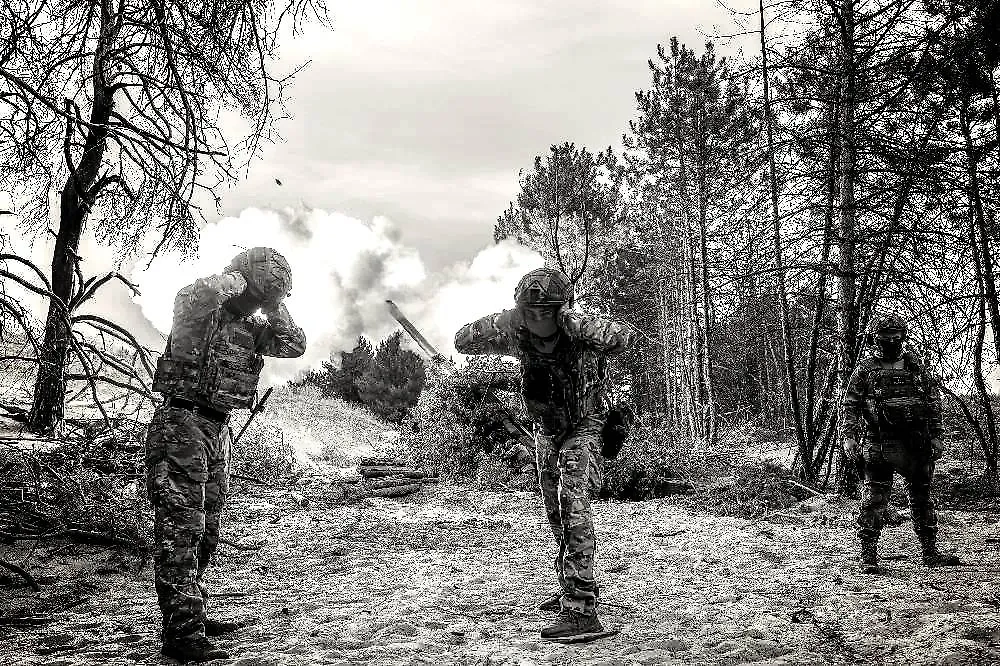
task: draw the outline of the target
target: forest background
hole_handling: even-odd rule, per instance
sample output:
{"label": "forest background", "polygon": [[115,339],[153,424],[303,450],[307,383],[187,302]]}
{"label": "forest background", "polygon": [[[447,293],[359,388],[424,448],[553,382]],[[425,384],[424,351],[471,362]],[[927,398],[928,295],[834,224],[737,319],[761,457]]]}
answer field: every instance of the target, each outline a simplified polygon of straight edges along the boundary
{"label": "forest background", "polygon": [[[641,333],[635,348],[612,364],[611,387],[638,415],[634,437],[608,474],[607,495],[635,499],[676,491],[678,479],[697,490],[706,476],[727,477],[721,489],[748,511],[766,511],[765,488],[856,491],[856,475],[842,459],[838,430],[839,403],[845,382],[867,350],[863,337],[878,316],[898,312],[910,325],[910,345],[944,381],[950,440],[974,489],[996,493],[998,450],[995,380],[1000,363],[1000,302],[996,282],[998,167],[998,2],[816,0],[777,3],[732,16],[733,34],[692,48],[672,39],[651,52],[648,87],[635,93],[635,113],[619,147],[592,149],[568,141],[550,146],[519,174],[520,191],[495,224],[495,241],[522,244],[574,278],[579,309],[627,322]],[[58,444],[50,455],[5,448],[6,484],[56,494],[73,473],[110,475],[100,487],[111,497],[138,477],[138,446],[154,397],[148,388],[157,350],[144,347],[125,326],[83,307],[108,283],[129,281],[116,272],[84,277],[79,239],[86,224],[122,255],[196,248],[205,197],[251,162],[272,134],[287,80],[267,70],[282,22],[327,21],[321,7],[299,0],[263,16],[240,7],[210,15],[192,9],[124,11],[107,3],[51,7],[45,3],[4,10],[3,32],[11,34],[1,59],[0,180],[18,199],[15,222],[4,222],[0,301],[8,393],[1,406],[20,436]],[[405,453],[460,477],[482,478],[484,466],[509,482],[490,457],[496,415],[481,397],[494,388],[518,411],[515,368],[497,359],[470,363],[454,373],[425,373],[422,362],[393,335],[375,352],[365,339],[292,383],[319,383],[331,393],[366,403],[400,431]],[[51,272],[8,249],[17,230],[48,225],[52,213],[58,220]],[[220,103],[251,119],[245,137],[223,136],[216,116]],[[345,385],[346,358],[360,350],[372,361]],[[47,299],[47,316],[41,320],[21,301],[27,292]],[[93,408],[83,416],[66,411],[83,399]],[[271,460],[249,447],[245,462]]]}

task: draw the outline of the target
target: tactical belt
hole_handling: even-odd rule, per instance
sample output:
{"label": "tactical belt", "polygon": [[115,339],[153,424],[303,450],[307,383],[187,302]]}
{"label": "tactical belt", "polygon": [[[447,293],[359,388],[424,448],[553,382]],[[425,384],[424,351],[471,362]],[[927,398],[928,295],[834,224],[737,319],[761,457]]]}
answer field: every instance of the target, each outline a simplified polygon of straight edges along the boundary
{"label": "tactical belt", "polygon": [[165,404],[166,407],[184,409],[221,423],[225,421],[229,416],[228,412],[218,410],[189,400],[173,397],[169,397]]}

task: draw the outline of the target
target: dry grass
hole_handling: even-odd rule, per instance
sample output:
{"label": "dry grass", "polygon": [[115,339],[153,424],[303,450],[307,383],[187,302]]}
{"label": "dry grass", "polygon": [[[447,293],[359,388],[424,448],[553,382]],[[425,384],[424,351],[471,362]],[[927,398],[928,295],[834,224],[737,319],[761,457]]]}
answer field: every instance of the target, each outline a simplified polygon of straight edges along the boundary
{"label": "dry grass", "polygon": [[[394,437],[392,426],[380,420],[365,408],[334,397],[323,397],[317,387],[309,386],[292,388],[286,387],[275,388],[265,408],[243,436],[249,440],[259,439],[263,442],[281,440],[290,450],[297,464],[310,467],[322,462],[338,466],[350,465],[360,456],[372,455],[374,451],[382,450],[387,442]],[[235,433],[240,431],[249,412],[241,411],[234,416],[232,426]]]}

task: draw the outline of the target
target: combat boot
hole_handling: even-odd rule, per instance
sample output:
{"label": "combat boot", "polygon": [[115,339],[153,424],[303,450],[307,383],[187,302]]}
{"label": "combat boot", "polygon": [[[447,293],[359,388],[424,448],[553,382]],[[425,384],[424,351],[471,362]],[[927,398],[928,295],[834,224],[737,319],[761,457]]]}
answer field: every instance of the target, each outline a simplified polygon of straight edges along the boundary
{"label": "combat boot", "polygon": [[561,610],[561,602],[562,592],[556,592],[547,598],[536,607],[540,611],[553,612]]}
{"label": "combat boot", "polygon": [[861,558],[861,572],[865,574],[877,574],[882,572],[878,565],[877,546],[877,542],[873,540],[863,540],[860,541],[861,546],[860,550]]}
{"label": "combat boot", "polygon": [[600,634],[605,632],[603,625],[597,617],[596,612],[585,614],[562,610],[557,617],[555,623],[541,630],[541,637],[547,639],[583,638],[589,635]]}
{"label": "combat boot", "polygon": [[206,662],[218,659],[228,659],[230,655],[210,641],[205,636],[198,634],[165,640],[161,652],[165,656],[175,659],[181,663],[194,662]]}
{"label": "combat boot", "polygon": [[230,633],[242,628],[246,624],[238,622],[218,619],[206,618],[204,622],[205,635],[209,637],[214,637]]}
{"label": "combat boot", "polygon": [[921,539],[923,565],[929,567],[956,566],[963,564],[957,555],[949,553],[943,553],[938,550],[936,543],[932,540],[925,541]]}

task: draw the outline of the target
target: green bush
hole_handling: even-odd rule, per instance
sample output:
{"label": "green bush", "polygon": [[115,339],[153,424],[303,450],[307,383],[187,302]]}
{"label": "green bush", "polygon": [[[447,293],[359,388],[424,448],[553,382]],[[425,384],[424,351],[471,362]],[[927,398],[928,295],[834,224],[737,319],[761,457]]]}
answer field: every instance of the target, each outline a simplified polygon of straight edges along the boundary
{"label": "green bush", "polygon": [[325,361],[320,370],[306,372],[301,378],[290,382],[291,388],[318,387],[324,397],[338,397],[349,402],[361,403],[382,419],[395,423],[400,422],[408,409],[415,405],[425,382],[424,362],[417,353],[401,348],[402,333],[397,331],[381,342],[375,352],[365,337],[359,337],[358,343],[351,352],[340,352],[340,362]]}
{"label": "green bush", "polygon": [[298,379],[288,382],[292,388],[301,388],[307,386],[317,386],[324,397],[336,396],[347,401],[361,402],[358,392],[357,383],[373,363],[375,353],[367,339],[359,335],[358,342],[352,351],[341,351],[339,363],[334,361],[334,355],[322,363],[321,369],[307,371]]}
{"label": "green bush", "polygon": [[631,435],[616,458],[605,462],[604,483],[599,496],[621,500],[640,500],[666,496],[679,479],[683,479],[690,468],[690,451],[682,450],[673,434],[666,429],[646,423],[636,422]]}
{"label": "green bush", "polygon": [[416,405],[425,383],[425,372],[423,360],[416,354],[401,347],[401,332],[397,331],[380,343],[373,360],[355,384],[358,392],[358,399],[378,416],[388,421],[396,423],[400,422],[408,409]]}
{"label": "green bush", "polygon": [[399,445],[421,463],[438,467],[443,474],[454,478],[475,479],[487,485],[495,481],[503,482],[509,475],[494,453],[503,449],[511,438],[502,425],[503,410],[486,400],[486,394],[491,387],[521,423],[526,423],[519,401],[519,378],[516,365],[495,356],[472,357],[464,368],[452,370],[443,365],[429,369],[426,385],[417,402],[402,422],[402,436]]}
{"label": "green bush", "polygon": [[655,424],[647,417],[644,423],[639,420],[618,458],[605,464],[605,479],[600,497],[624,500],[643,500],[677,494],[680,502],[694,509],[714,514],[749,518],[785,508],[808,496],[808,492],[794,487],[789,469],[777,463],[759,459],[749,451],[757,435],[749,423],[723,429],[713,447],[682,441],[668,427]]}

